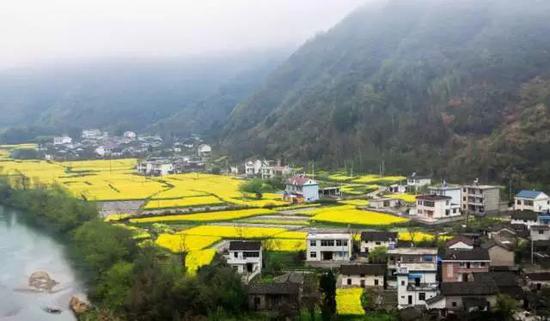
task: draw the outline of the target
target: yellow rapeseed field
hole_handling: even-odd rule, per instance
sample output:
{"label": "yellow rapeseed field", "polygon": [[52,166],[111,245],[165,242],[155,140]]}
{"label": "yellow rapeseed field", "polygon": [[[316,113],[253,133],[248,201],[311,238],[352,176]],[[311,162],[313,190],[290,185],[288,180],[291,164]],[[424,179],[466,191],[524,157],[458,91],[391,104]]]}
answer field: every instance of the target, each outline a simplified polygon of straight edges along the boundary
{"label": "yellow rapeseed field", "polygon": [[365,175],[353,180],[353,183],[370,184],[391,184],[396,183],[402,181],[406,179],[406,177],[400,176],[385,176],[375,175],[369,174],[371,175]]}
{"label": "yellow rapeseed field", "polygon": [[385,195],[386,197],[394,199],[398,199],[408,203],[415,203],[416,201],[416,197],[415,195],[407,194],[388,194],[390,195]]}
{"label": "yellow rapeseed field", "polygon": [[276,238],[274,239],[269,239],[264,242],[265,249],[271,251],[294,252],[306,250],[306,239],[292,239]]}
{"label": "yellow rapeseed field", "polygon": [[337,314],[342,315],[361,315],[366,314],[364,310],[361,303],[361,296],[363,292],[363,288],[338,288],[336,294],[336,298]]}
{"label": "yellow rapeseed field", "polygon": [[233,210],[225,211],[209,212],[190,214],[155,216],[140,218],[130,219],[130,223],[145,223],[168,222],[177,222],[181,221],[188,222],[200,222],[223,221],[227,221],[249,217],[264,215],[274,214],[274,211],[267,209],[244,209],[240,210]]}
{"label": "yellow rapeseed field", "polygon": [[356,225],[389,225],[407,222],[408,219],[382,213],[356,209],[355,206],[346,205],[344,206],[332,207],[324,209],[323,208],[314,210],[315,216],[311,217],[313,221],[332,223]]}
{"label": "yellow rapeseed field", "polygon": [[347,205],[360,206],[367,206],[369,203],[369,201],[364,199],[351,199],[349,200],[345,200],[340,202]]}
{"label": "yellow rapeseed field", "polygon": [[167,249],[172,252],[177,253],[200,250],[209,247],[215,243],[221,240],[221,237],[212,236],[194,235],[188,234],[183,232],[179,232],[174,234],[164,233],[159,235],[155,243],[159,246]]}
{"label": "yellow rapeseed field", "polygon": [[216,249],[206,249],[193,251],[188,252],[185,258],[185,264],[187,271],[190,275],[195,275],[198,269],[203,266],[207,265],[211,263],[216,253]]}

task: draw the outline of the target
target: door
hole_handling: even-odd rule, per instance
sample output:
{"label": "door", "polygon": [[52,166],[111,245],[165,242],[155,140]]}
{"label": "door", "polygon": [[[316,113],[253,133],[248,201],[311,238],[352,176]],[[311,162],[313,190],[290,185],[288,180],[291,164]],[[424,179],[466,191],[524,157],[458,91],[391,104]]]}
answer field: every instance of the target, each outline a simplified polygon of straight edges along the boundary
{"label": "door", "polygon": [[323,252],[322,255],[322,259],[325,261],[329,261],[333,259],[333,253],[331,252]]}
{"label": "door", "polygon": [[409,295],[408,298],[408,305],[412,305],[413,303],[413,299],[412,295]]}
{"label": "door", "polygon": [[251,263],[247,263],[246,266],[246,270],[248,273],[252,273],[253,271],[253,264]]}

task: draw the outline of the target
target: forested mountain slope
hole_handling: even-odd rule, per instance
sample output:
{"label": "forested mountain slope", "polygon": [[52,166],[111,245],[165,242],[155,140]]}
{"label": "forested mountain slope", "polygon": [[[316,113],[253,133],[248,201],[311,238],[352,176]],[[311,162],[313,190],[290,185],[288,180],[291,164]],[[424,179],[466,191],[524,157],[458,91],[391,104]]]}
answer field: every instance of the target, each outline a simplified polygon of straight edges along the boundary
{"label": "forested mountain slope", "polygon": [[384,160],[387,170],[406,172],[414,170],[466,181],[476,177],[492,181],[525,180],[549,185],[550,127],[548,123],[550,100],[550,2],[537,0],[422,0],[408,1],[390,0],[361,8],[330,30],[306,43],[272,74],[262,88],[234,110],[226,127],[222,145],[240,157],[260,155],[322,161],[326,166],[337,167],[352,163],[357,170],[373,170]]}

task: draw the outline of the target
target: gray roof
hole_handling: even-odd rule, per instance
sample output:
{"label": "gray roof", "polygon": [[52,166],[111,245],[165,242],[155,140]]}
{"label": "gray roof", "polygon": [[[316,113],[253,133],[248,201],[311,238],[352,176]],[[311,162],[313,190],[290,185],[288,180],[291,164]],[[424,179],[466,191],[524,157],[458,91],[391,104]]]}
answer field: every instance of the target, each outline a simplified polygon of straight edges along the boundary
{"label": "gray roof", "polygon": [[471,282],[447,282],[441,283],[441,293],[446,296],[465,296],[488,295],[493,295],[498,293],[498,289],[494,281],[490,280],[486,280],[480,281],[476,280]]}
{"label": "gray roof", "polygon": [[232,251],[259,251],[261,248],[261,242],[255,241],[231,241],[229,246],[229,250]]}
{"label": "gray roof", "polygon": [[250,285],[249,284],[248,293],[251,294],[264,294],[293,295],[297,295],[299,292],[299,288],[297,284],[291,283],[255,283]]}
{"label": "gray roof", "polygon": [[391,239],[396,240],[398,236],[397,232],[376,231],[369,231],[367,232],[362,232],[361,235],[361,240],[368,241],[387,241]]}
{"label": "gray roof", "polygon": [[386,265],[382,264],[358,264],[354,265],[342,265],[340,269],[340,273],[344,275],[362,275],[360,274],[369,275],[384,275],[386,270]]}
{"label": "gray roof", "polygon": [[525,220],[536,221],[538,218],[538,214],[534,212],[530,211],[515,211],[511,213],[511,218],[514,220]]}
{"label": "gray roof", "polygon": [[550,272],[539,272],[535,273],[529,273],[525,275],[531,280],[536,281],[550,281]]}
{"label": "gray roof", "polygon": [[446,251],[444,258],[443,256],[443,261],[455,261],[453,260],[460,261],[490,261],[488,250],[483,248],[475,248],[471,250],[450,250]]}

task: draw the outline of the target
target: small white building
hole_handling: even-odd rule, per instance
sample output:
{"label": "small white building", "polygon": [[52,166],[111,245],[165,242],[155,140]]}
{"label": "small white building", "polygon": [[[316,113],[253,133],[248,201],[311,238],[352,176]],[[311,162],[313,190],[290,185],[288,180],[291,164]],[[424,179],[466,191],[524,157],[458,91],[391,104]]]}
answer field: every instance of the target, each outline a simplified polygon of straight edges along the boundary
{"label": "small white building", "polygon": [[408,177],[407,178],[407,188],[410,190],[416,191],[420,188],[431,185],[431,179],[430,177],[417,175],[417,174],[418,173],[414,172]]}
{"label": "small white building", "polygon": [[390,278],[395,278],[394,281],[388,282],[389,285],[397,288],[398,298],[398,308],[402,308],[419,305],[426,306],[426,301],[437,296],[439,285],[436,278],[437,272],[437,248],[398,248],[388,251],[388,267]]}
{"label": "small white building", "polygon": [[135,140],[137,138],[137,134],[135,132],[131,131],[127,131],[123,133],[123,137],[129,140]]}
{"label": "small white building", "polygon": [[98,139],[103,137],[103,134],[101,130],[97,129],[85,129],[87,130],[83,130],[81,136],[82,139]]}
{"label": "small white building", "polygon": [[340,287],[359,287],[363,288],[368,287],[383,287],[385,278],[386,268],[385,264],[354,264],[352,265],[342,265],[340,268]]}
{"label": "small white building", "polygon": [[532,241],[546,241],[550,240],[550,226],[546,225],[532,225],[530,229],[530,237]]}
{"label": "small white building", "polygon": [[197,151],[198,156],[202,158],[207,158],[211,156],[212,150],[211,146],[206,144],[202,144],[198,146]]}
{"label": "small white building", "polygon": [[225,257],[228,264],[236,271],[243,276],[243,279],[247,282],[249,281],[257,275],[261,273],[263,260],[262,253],[262,244],[258,241],[230,241],[228,252]]}
{"label": "small white building", "polygon": [[401,200],[392,198],[376,198],[378,199],[373,199],[369,200],[369,202],[367,206],[370,208],[379,209],[388,208],[392,208],[397,207],[401,205]]}
{"label": "small white building", "polygon": [[387,249],[391,249],[395,248],[398,240],[398,232],[373,231],[361,232],[361,240],[360,249],[361,253],[366,254],[378,247],[383,247]]}
{"label": "small white building", "polygon": [[523,211],[525,210],[537,212],[545,212],[550,211],[550,197],[546,194],[539,191],[523,190],[514,196],[514,210]]}
{"label": "small white building", "polygon": [[72,138],[68,136],[64,135],[65,136],[58,136],[53,138],[53,144],[56,145],[67,145],[72,143]]}
{"label": "small white building", "polygon": [[152,160],[144,160],[137,163],[136,170],[141,174],[147,176],[162,176],[174,173],[175,167],[174,169],[174,164],[171,160],[167,159],[154,159]]}
{"label": "small white building", "polygon": [[452,198],[450,196],[430,195],[420,195],[416,197],[416,215],[428,221],[434,221],[445,218],[460,216],[461,214],[460,209],[460,205],[451,203]]}
{"label": "small white building", "polygon": [[108,147],[104,146],[100,146],[95,149],[95,153],[99,156],[103,157],[110,154],[112,150]]}
{"label": "small white building", "polygon": [[308,235],[306,240],[307,244],[306,261],[313,262],[345,262],[351,259],[353,243],[351,233],[342,233],[310,232]]}
{"label": "small white building", "polygon": [[319,186],[318,182],[304,175],[297,175],[292,177],[287,180],[286,185],[284,197],[285,200],[294,202],[295,203],[310,202],[314,202],[319,200]]}

